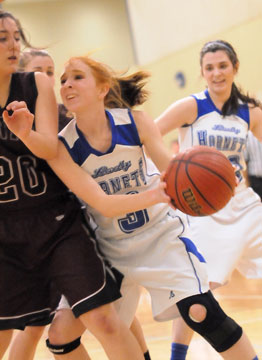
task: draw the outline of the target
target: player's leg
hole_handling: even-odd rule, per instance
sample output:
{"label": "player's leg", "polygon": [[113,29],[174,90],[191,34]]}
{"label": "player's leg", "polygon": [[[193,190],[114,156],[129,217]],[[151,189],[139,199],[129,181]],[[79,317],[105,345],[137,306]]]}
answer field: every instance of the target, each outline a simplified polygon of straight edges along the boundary
{"label": "player's leg", "polygon": [[185,322],[182,317],[173,320],[172,329],[171,355],[170,360],[185,360],[189,346],[190,343],[193,336],[194,332]]}
{"label": "player's leg", "polygon": [[30,326],[26,327],[24,331],[19,331],[15,336],[11,344],[9,352],[8,360],[33,360],[35,353],[37,345],[43,333],[45,326]]}
{"label": "player's leg", "polygon": [[[136,360],[143,359],[143,355],[138,343],[128,327],[120,320],[112,303],[116,300],[121,298],[120,287],[123,276],[120,272],[106,264],[97,247],[96,241],[92,237],[85,225],[82,213],[79,208],[79,204],[69,207],[63,221],[65,224],[73,222],[73,226],[67,228],[62,232],[63,238],[53,251],[52,257],[49,261],[49,270],[53,277],[53,282],[57,288],[65,295],[76,318],[80,320],[84,326],[93,334],[102,345],[110,359],[119,360],[117,359]],[[57,345],[54,338],[52,343],[49,338],[51,345]],[[76,342],[73,346],[79,345],[76,338]],[[66,330],[62,327],[60,333]],[[65,259],[71,260],[65,262]]]}
{"label": "player's leg", "polygon": [[12,338],[13,330],[1,330],[0,333],[0,360],[3,357],[10,343]]}
{"label": "player's leg", "polygon": [[130,327],[130,329],[136,338],[141,348],[144,355],[144,358],[147,360],[151,360],[149,352],[145,339],[144,335],[143,330],[139,321],[137,318],[138,317],[135,317]]}
{"label": "player's leg", "polygon": [[[74,359],[85,360],[89,358],[79,339],[88,324],[85,326],[81,323],[80,318],[76,319],[71,310],[65,297],[63,296],[58,307],[55,317],[49,329],[49,335],[48,348],[54,353],[56,353],[55,358],[58,359]],[[124,278],[121,289],[121,290],[125,296],[114,303],[114,308],[116,308],[124,322],[129,325],[132,321],[132,317],[136,310],[140,294],[140,290],[138,286],[131,283]],[[145,359],[151,359],[146,356],[144,355]],[[58,355],[61,351],[64,355]],[[95,314],[94,316],[94,320],[96,323]],[[113,341],[122,341],[113,339]],[[126,355],[123,356],[126,360]],[[135,356],[134,352],[133,356]]]}
{"label": "player's leg", "polygon": [[[231,360],[239,359],[244,360],[250,360],[256,357],[255,351],[241,328],[234,320],[229,318],[221,308],[209,290],[209,286],[205,260],[192,241],[187,237],[185,232],[180,236],[176,238],[176,230],[179,229],[176,225],[177,216],[166,218],[165,224],[161,228],[157,223],[153,230],[155,232],[151,235],[151,243],[156,236],[157,256],[153,257],[152,254],[143,257],[141,264],[136,260],[136,265],[131,273],[132,278],[140,280],[140,284],[148,289],[150,293],[154,318],[158,321],[165,321],[176,318],[178,309],[186,324],[193,330],[197,332],[205,339],[209,342],[212,347],[227,360],[231,355]],[[157,242],[161,237],[161,245]],[[150,271],[145,271],[145,269],[150,269]],[[164,233],[162,228],[166,230]]]}
{"label": "player's leg", "polygon": [[[70,309],[63,309],[58,311],[49,329],[49,339],[48,346],[53,353],[56,353],[55,359],[85,360],[89,359],[87,353],[81,344],[79,338],[86,328],[96,337],[103,347],[109,359],[115,360],[119,359],[133,359],[142,360],[143,356],[139,344],[128,328],[119,318],[113,305],[108,304],[87,312],[76,319]],[[58,355],[58,353],[63,353],[63,355]]]}
{"label": "player's leg", "polygon": [[256,359],[255,351],[246,335],[238,324],[232,319],[225,314],[218,303],[214,298],[210,291],[203,294],[191,296],[179,301],[177,305],[181,315],[187,324],[189,326],[207,340],[214,349],[225,359],[236,360],[240,358],[244,360]]}
{"label": "player's leg", "polygon": [[70,360],[91,360],[85,348],[81,343],[81,336],[84,332],[85,328],[79,319],[75,318],[71,310],[71,309],[62,308],[57,311],[54,319],[49,329],[48,336],[47,345],[49,349],[53,354],[55,359]]}
{"label": "player's leg", "polygon": [[224,352],[220,353],[220,354],[223,358],[224,359],[229,360],[246,359],[258,360],[258,358],[246,334],[244,332],[238,342],[231,347],[231,348]]}
{"label": "player's leg", "polygon": [[101,343],[109,359],[115,360],[119,360],[123,359],[127,360],[144,359],[141,349],[135,337],[127,326],[119,317],[113,304],[107,304],[86,313],[80,316],[80,319],[85,326]]}
{"label": "player's leg", "polygon": [[[194,334],[194,332],[185,322],[182,317],[173,320],[172,329],[172,335],[171,352],[171,356],[170,360],[185,360],[188,350],[189,346]],[[218,283],[210,283],[210,290],[215,289],[220,286],[222,285]]]}
{"label": "player's leg", "polygon": [[[43,273],[38,261],[38,254],[42,254],[43,249],[42,244],[45,239],[45,234],[47,231],[46,223],[42,223],[42,212],[36,215],[33,213],[27,216],[31,223],[25,222],[24,214],[17,217],[15,222],[8,218],[4,220],[5,227],[1,226],[0,263],[0,273],[6,276],[0,276],[0,287],[1,291],[0,302],[0,311],[1,315],[0,324],[0,358],[2,358],[11,340],[13,329],[24,329],[28,323],[39,320],[48,322],[50,319],[50,312],[52,311],[51,302],[56,306],[56,294],[49,295],[50,284],[46,279],[46,273]],[[37,238],[37,242],[35,242],[33,247],[27,245]],[[21,353],[14,359],[22,359]],[[30,228],[30,233],[27,229]]]}

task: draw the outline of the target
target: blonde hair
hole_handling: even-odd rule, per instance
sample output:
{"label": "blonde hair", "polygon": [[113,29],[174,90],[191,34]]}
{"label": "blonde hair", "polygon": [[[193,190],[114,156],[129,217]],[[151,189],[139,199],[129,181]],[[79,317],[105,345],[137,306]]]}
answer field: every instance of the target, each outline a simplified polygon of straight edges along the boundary
{"label": "blonde hair", "polygon": [[126,76],[118,76],[111,68],[104,64],[93,59],[88,56],[80,56],[76,57],[70,58],[69,63],[74,60],[78,60],[82,62],[87,65],[91,69],[92,73],[95,78],[97,83],[101,84],[105,83],[109,85],[110,89],[104,100],[105,106],[109,108],[114,108],[116,107],[121,108],[132,107],[143,104],[147,99],[148,95],[148,91],[144,89],[146,83],[146,79],[151,76],[148,72],[142,71],[138,71],[130,75]]}

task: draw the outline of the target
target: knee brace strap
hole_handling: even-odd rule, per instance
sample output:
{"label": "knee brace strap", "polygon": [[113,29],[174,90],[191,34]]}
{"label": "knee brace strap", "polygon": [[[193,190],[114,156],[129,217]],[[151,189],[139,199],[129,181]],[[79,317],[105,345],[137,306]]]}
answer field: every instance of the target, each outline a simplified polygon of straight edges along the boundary
{"label": "knee brace strap", "polygon": [[[191,296],[180,301],[177,304],[180,313],[184,320],[193,330],[197,332],[205,338],[217,352],[222,352],[227,350],[233,346],[240,338],[242,334],[242,328],[232,319],[227,316],[213,296],[210,291],[203,294]],[[206,317],[202,322],[196,322],[189,317],[190,307],[195,304],[200,304],[204,306],[207,312]]]}
{"label": "knee brace strap", "polygon": [[49,342],[49,339],[46,340],[46,345],[48,348],[52,353],[61,355],[66,354],[76,349],[81,343],[81,337],[78,338],[69,343],[61,345],[54,345]]}

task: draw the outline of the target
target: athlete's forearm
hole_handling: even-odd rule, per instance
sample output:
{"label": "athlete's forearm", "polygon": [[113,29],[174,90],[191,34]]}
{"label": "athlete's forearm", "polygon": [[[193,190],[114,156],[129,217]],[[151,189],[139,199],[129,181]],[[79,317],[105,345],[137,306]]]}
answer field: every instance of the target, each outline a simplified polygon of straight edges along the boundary
{"label": "athlete's forearm", "polygon": [[95,206],[90,205],[100,212],[104,216],[109,217],[113,217],[141,210],[162,202],[165,203],[169,203],[169,198],[166,194],[164,190],[165,185],[160,183],[159,187],[140,193],[135,194],[117,195],[110,195],[104,194],[104,196],[96,200]]}
{"label": "athlete's forearm", "polygon": [[37,133],[36,131],[32,130],[29,136],[25,139],[21,139],[34,155],[40,158],[47,160],[54,158],[57,154],[57,150],[58,144],[57,136],[46,136],[42,134]]}

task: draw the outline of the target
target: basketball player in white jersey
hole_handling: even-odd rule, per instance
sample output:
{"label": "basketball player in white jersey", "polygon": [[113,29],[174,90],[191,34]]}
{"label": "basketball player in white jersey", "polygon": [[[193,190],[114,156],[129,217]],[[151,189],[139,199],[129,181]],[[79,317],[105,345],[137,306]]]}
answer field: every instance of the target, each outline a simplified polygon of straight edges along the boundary
{"label": "basketball player in white jersey", "polygon": [[[200,93],[181,99],[170,106],[156,121],[160,130],[163,135],[174,129],[179,128],[179,144],[182,151],[195,145],[203,145],[213,147],[223,152],[235,167],[239,184],[236,189],[235,195],[225,207],[214,215],[205,217],[189,217],[190,226],[195,243],[203,253],[207,262],[209,279],[212,288],[225,284],[230,278],[235,267],[247,278],[262,278],[262,205],[258,195],[250,188],[246,186],[243,171],[245,170],[244,151],[248,129],[261,141],[262,139],[262,112],[260,103],[255,99],[243,94],[234,83],[234,78],[238,70],[239,64],[236,52],[228,42],[219,40],[206,43],[201,51],[200,60],[202,74],[207,84],[207,89]],[[185,324],[181,318],[174,322],[173,337],[174,341],[172,345],[173,351],[171,360],[185,359],[188,346],[193,333]]]}
{"label": "basketball player in white jersey", "polygon": [[[23,331],[19,331],[13,339],[9,351],[8,360],[15,360],[19,358],[19,360],[33,360],[36,350],[36,348],[46,326],[27,326]],[[42,72],[46,74],[50,80],[53,87],[55,84],[55,64],[50,54],[45,50],[30,48],[21,53],[18,65],[18,72]],[[150,360],[150,357],[141,326],[137,318],[135,317],[130,328],[140,345],[146,360]],[[58,125],[59,131],[63,129],[66,124],[71,120],[66,109],[63,104],[58,104]]]}
{"label": "basketball player in white jersey", "polygon": [[[124,297],[116,304],[120,314],[128,325],[132,322],[138,301],[137,295],[139,286],[145,287],[151,295],[153,315],[156,320],[165,321],[173,319],[181,314],[190,327],[201,334],[226,359],[255,359],[255,353],[248,339],[238,324],[226,315],[209,291],[205,260],[192,241],[187,230],[187,224],[182,214],[162,203],[131,213],[125,211],[123,202],[122,214],[110,217],[105,216],[94,209],[94,205],[87,203],[88,211],[96,222],[95,230],[100,248],[112,264],[122,272],[125,276],[121,290]],[[74,118],[60,133],[59,153],[57,158],[50,161],[50,165],[66,184],[73,191],[81,198],[83,190],[82,170],[91,175],[109,197],[114,194],[142,193],[159,181],[159,171],[165,171],[172,157],[163,144],[160,133],[154,123],[144,112],[131,110],[134,105],[143,103],[145,99],[143,89],[144,72],[139,72],[120,79],[106,66],[88,57],[77,57],[69,60],[61,77],[61,94],[65,107],[74,114]],[[68,308],[59,310],[49,332],[49,348],[57,350],[61,342],[72,341],[71,335],[82,335],[76,331],[78,320],[72,317],[72,312]],[[151,163],[149,168],[144,152],[144,147],[158,169]],[[75,359],[72,352],[66,359]],[[57,359],[64,359],[62,355],[55,355]]]}

